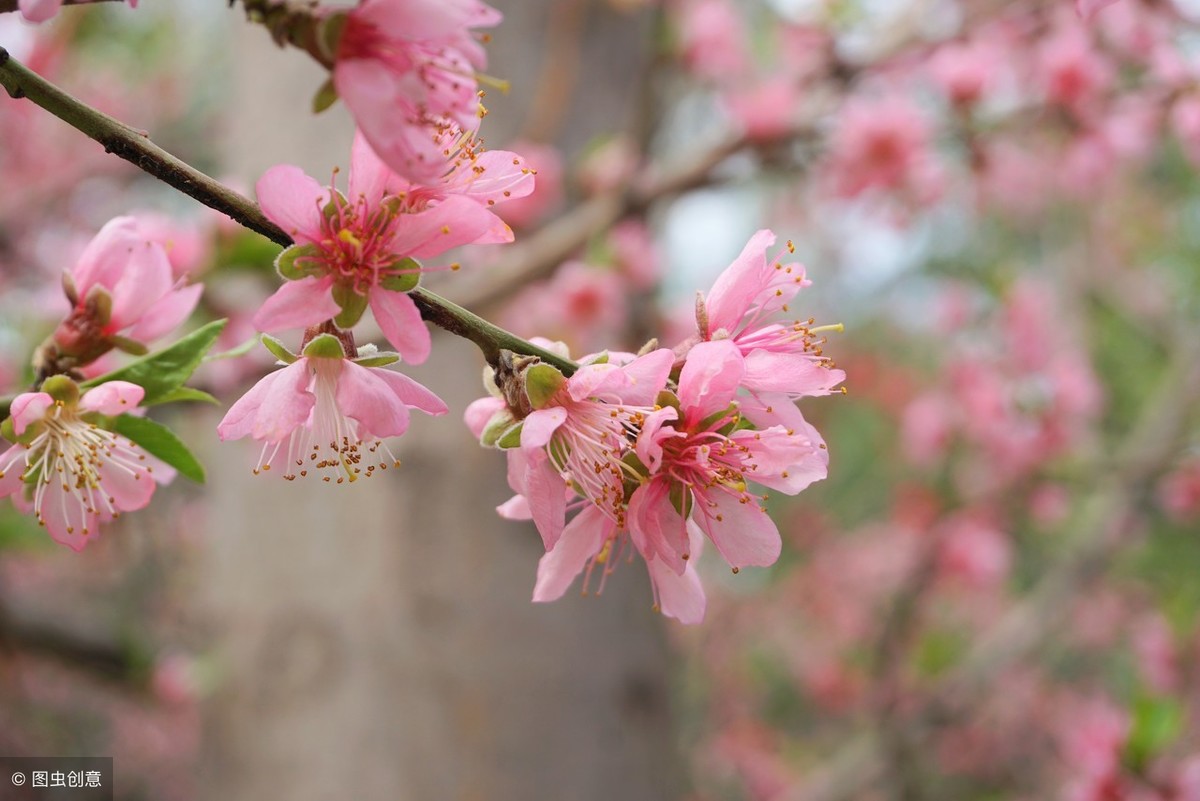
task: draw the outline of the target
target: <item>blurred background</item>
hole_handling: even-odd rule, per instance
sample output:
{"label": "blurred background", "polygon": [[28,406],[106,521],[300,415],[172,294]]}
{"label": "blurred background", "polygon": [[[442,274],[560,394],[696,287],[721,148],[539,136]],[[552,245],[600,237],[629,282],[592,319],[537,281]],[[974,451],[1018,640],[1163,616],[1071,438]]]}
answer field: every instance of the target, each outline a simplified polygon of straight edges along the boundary
{"label": "blurred background", "polygon": [[[529,603],[541,541],[532,527],[500,520],[493,508],[508,498],[502,454],[477,447],[460,414],[482,392],[482,359],[468,342],[436,335],[431,362],[408,371],[448,401],[449,416],[418,420],[395,449],[405,466],[354,486],[286,483],[251,474],[256,448],[215,440],[221,410],[170,409],[167,418],[207,464],[208,485],[173,484],[79,555],[60,547],[6,502],[0,508],[0,754],[114,756],[118,799],[607,799],[1200,801],[1200,27],[1200,7],[1182,0],[886,0],[494,0],[506,20],[491,33],[489,73],[511,81],[510,92],[488,91],[485,143],[521,153],[539,170],[535,195],[502,206],[517,243],[464,251],[462,272],[430,278],[430,287],[523,335],[565,340],[576,354],[688,336],[694,301],[760,227],[793,241],[811,280],[793,313],[846,327],[823,347],[847,373],[847,395],[806,399],[800,407],[829,443],[830,478],[774,506],[785,549],[776,566],[732,574],[717,560],[700,564],[710,601],[705,623],[685,628],[656,614],[642,568],[621,565],[600,595]],[[243,192],[274,163],[295,163],[319,180],[348,165],[352,126],[344,107],[309,113],[324,70],[218,1],[69,8],[40,28],[0,15],[0,45],[33,69]],[[178,274],[207,285],[196,320],[230,317],[220,350],[252,338],[249,316],[274,288],[274,246],[142,175],[30,103],[0,96],[0,393],[27,385],[29,355],[66,311],[58,276],[109,217],[134,212],[159,230]],[[266,351],[204,365],[198,381],[228,404],[271,365]]]}

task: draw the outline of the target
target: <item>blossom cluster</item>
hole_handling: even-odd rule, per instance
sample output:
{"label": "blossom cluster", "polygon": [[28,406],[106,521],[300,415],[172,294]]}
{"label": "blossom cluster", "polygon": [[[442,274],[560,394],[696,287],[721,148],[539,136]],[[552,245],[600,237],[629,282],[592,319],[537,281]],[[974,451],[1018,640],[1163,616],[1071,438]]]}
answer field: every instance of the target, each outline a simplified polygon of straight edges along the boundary
{"label": "blossom cluster", "polygon": [[766,257],[775,235],[760,230],[697,305],[695,333],[676,348],[648,348],[641,355],[608,353],[585,357],[570,376],[534,358],[512,357],[495,371],[489,386],[495,393],[470,405],[465,420],[482,443],[507,449],[509,484],[518,495],[498,509],[505,518],[533,519],[547,550],[539,565],[534,601],[559,599],[582,571],[585,591],[598,568],[600,585],[623,556],[636,551],[647,564],[658,609],[688,624],[702,620],[706,599],[694,564],[706,539],[732,568],[773,565],[781,551],[781,538],[757,487],[793,495],[827,474],[827,446],[793,402],[799,398],[833,393],[845,377],[821,351],[822,331],[809,320],[777,321],[807,281],[802,266]]}

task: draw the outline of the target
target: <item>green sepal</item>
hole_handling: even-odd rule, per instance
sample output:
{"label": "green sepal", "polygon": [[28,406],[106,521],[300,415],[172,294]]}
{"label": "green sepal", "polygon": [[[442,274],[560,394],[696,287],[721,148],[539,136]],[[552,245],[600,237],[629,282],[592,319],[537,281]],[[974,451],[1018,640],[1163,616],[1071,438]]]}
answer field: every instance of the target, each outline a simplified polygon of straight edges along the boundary
{"label": "green sepal", "polygon": [[404,271],[400,274],[388,274],[379,281],[379,286],[390,291],[408,292],[414,289],[419,285],[422,267],[420,263],[414,259],[406,257],[392,264],[388,269]]}
{"label": "green sepal", "polygon": [[334,323],[340,328],[348,329],[354,326],[360,320],[368,305],[367,295],[356,293],[352,287],[342,284],[335,284],[332,289],[332,296],[334,300],[342,309],[334,319]]}
{"label": "green sepal", "polygon": [[540,409],[546,406],[554,396],[566,383],[567,378],[553,366],[546,364],[534,364],[526,369],[523,375],[526,393],[533,408]]}
{"label": "green sepal", "polygon": [[594,365],[605,364],[609,363],[610,359],[610,355],[608,351],[603,351],[588,362],[588,364]]}
{"label": "green sepal", "polygon": [[341,342],[337,337],[331,334],[319,334],[308,343],[303,350],[302,355],[309,358],[345,359],[346,355]]}
{"label": "green sepal", "polygon": [[680,417],[682,417],[681,403],[678,398],[674,393],[667,390],[661,390],[656,397],[655,405],[661,408],[671,407],[680,413]]}
{"label": "green sepal", "polygon": [[327,62],[333,62],[338,52],[341,39],[348,17],[346,12],[328,15],[319,21],[316,33],[316,43],[320,53],[324,56]]}
{"label": "green sepal", "polygon": [[11,417],[7,417],[2,421],[0,421],[0,436],[12,443],[16,444],[19,440],[15,432],[15,426]]}
{"label": "green sepal", "polygon": [[280,252],[275,260],[275,267],[280,276],[287,280],[297,280],[320,274],[321,268],[318,263],[298,264],[296,260],[313,258],[319,255],[320,251],[316,245],[309,243],[300,245],[291,245]]}
{"label": "green sepal", "polygon": [[90,318],[99,326],[105,326],[110,322],[113,302],[112,297],[108,290],[100,284],[95,284],[89,290],[84,299],[84,306]]}
{"label": "green sepal", "polygon": [[349,203],[344,194],[335,188],[331,188],[331,200],[322,207],[322,214],[325,219],[331,221],[339,214],[339,209],[348,205]]}
{"label": "green sepal", "polygon": [[299,356],[288,349],[279,339],[267,334],[262,334],[260,340],[265,348],[280,361],[286,364],[293,364],[298,360]]}
{"label": "green sepal", "polygon": [[400,361],[401,357],[398,353],[386,351],[367,356],[359,357],[352,360],[355,364],[366,367],[384,367]]}
{"label": "green sepal", "polygon": [[81,394],[79,385],[72,379],[64,375],[55,375],[46,378],[39,390],[49,395],[55,400],[72,407],[78,403]]}
{"label": "green sepal", "polygon": [[690,491],[684,489],[683,485],[678,483],[672,483],[669,490],[668,497],[672,506],[682,517],[686,519],[690,513],[692,508],[692,495]]}
{"label": "green sepal", "polygon": [[151,419],[125,414],[112,418],[112,430],[130,440],[152,455],[174,468],[182,475],[198,483],[205,483],[205,472],[202,465],[184,444],[170,429]]}
{"label": "green sepal", "polygon": [[145,344],[119,335],[112,335],[109,340],[115,348],[129,354],[137,356],[146,355],[149,351]]}
{"label": "green sepal", "polygon": [[338,92],[334,86],[332,78],[325,81],[315,94],[312,101],[312,109],[314,114],[320,114],[332,106],[339,98]]}
{"label": "green sepal", "polygon": [[523,429],[523,421],[511,426],[500,435],[495,442],[495,446],[501,449],[512,449],[520,446],[521,438],[521,433]]}
{"label": "green sepal", "polygon": [[[220,401],[210,394],[201,390],[190,387],[182,386],[158,398],[154,403],[148,405],[159,405],[167,403],[182,402],[202,402],[216,405],[220,405]],[[148,404],[141,404],[144,406]]]}
{"label": "green sepal", "polygon": [[496,412],[488,422],[480,436],[480,444],[485,447],[499,447],[497,444],[504,434],[518,422],[510,409],[505,408]]}
{"label": "green sepal", "polygon": [[115,380],[127,381],[143,387],[146,392],[141,405],[151,405],[158,402],[160,398],[181,387],[192,375],[225,326],[227,321],[223,319],[211,322],[184,337],[167,348],[140,358],[122,368],[84,382],[79,386],[89,388]]}

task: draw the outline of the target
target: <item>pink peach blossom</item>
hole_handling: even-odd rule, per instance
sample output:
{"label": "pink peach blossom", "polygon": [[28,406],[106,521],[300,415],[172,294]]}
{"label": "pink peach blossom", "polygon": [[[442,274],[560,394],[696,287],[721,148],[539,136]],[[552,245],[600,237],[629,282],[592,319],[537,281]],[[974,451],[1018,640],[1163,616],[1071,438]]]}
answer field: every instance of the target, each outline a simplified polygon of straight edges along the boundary
{"label": "pink peach blossom", "polygon": [[348,13],[331,74],[334,86],[372,147],[392,169],[412,180],[428,182],[440,178],[445,168],[440,134],[452,125],[469,134],[478,129],[480,115],[475,71],[486,66],[486,55],[471,29],[499,24],[501,13],[477,0],[363,0]]}
{"label": "pink peach blossom", "polygon": [[19,394],[11,404],[11,418],[17,441],[0,456],[0,497],[12,497],[19,508],[28,503],[38,521],[56,541],[78,551],[99,536],[100,524],[115,519],[121,513],[140,509],[148,505],[157,483],[168,483],[175,472],[146,453],[128,439],[99,426],[99,417],[133,412],[144,397],[144,388],[124,381],[111,381],[80,394],[71,380],[56,376],[45,383],[54,395],[44,391]]}

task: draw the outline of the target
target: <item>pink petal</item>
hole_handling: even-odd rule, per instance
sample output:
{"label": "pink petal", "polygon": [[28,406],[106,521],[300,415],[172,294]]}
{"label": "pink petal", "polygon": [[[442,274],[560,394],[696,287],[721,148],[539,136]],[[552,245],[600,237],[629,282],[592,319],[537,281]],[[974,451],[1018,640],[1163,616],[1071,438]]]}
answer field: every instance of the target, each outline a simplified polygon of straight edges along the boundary
{"label": "pink petal", "polygon": [[526,449],[534,449],[544,447],[549,443],[554,432],[566,421],[568,414],[566,409],[562,407],[551,407],[545,409],[535,410],[526,417],[523,424],[521,434],[521,448]]}
{"label": "pink petal", "polygon": [[844,371],[828,368],[816,363],[806,355],[798,353],[780,353],[757,349],[745,355],[745,374],[741,383],[750,390],[765,392],[782,392],[795,397],[829,395],[845,378]]}
{"label": "pink petal", "polygon": [[690,558],[690,544],[684,518],[673,507],[669,498],[669,484],[666,480],[658,479],[642,485],[631,496],[628,507],[629,530],[636,546],[648,562],[653,559],[662,560],[671,570],[682,575],[686,565],[685,555]]}
{"label": "pink petal", "polygon": [[265,332],[307,327],[334,317],[341,311],[330,292],[333,282],[332,277],[309,277],[294,281],[287,281],[263,303],[252,319],[257,330]]}
{"label": "pink petal", "polygon": [[359,365],[347,361],[342,364],[342,373],[337,377],[336,398],[338,409],[347,416],[357,420],[368,433],[378,438],[400,436],[408,429],[410,416],[407,406],[398,398],[381,376],[381,371]]}
{"label": "pink petal", "polygon": [[559,599],[582,571],[590,559],[597,554],[614,528],[612,521],[597,507],[589,505],[583,508],[563,530],[561,538],[539,561],[537,576],[533,597],[533,602],[549,602]]}
{"label": "pink petal", "polygon": [[110,381],[85,391],[80,400],[79,408],[84,411],[92,411],[111,416],[134,411],[146,393],[143,387],[126,381]]}
{"label": "pink petal", "polygon": [[484,430],[494,415],[506,407],[506,403],[501,399],[488,396],[472,402],[464,412],[464,421],[471,433],[477,438],[481,437]]}
{"label": "pink petal", "polygon": [[0,455],[0,497],[6,497],[22,489],[24,485],[22,478],[26,467],[25,459],[29,449],[21,445],[13,445]]}
{"label": "pink petal", "polygon": [[140,233],[137,219],[127,216],[114,218],[104,225],[84,249],[71,273],[80,297],[85,296],[91,287],[98,284],[111,290],[120,279],[130,254],[136,245],[148,241]]}
{"label": "pink petal", "polygon": [[448,407],[442,399],[426,387],[405,374],[393,370],[377,369],[376,373],[389,387],[396,396],[410,408],[415,408],[432,416],[441,416],[448,412]]}
{"label": "pink petal", "polygon": [[428,358],[431,348],[431,338],[418,309],[410,297],[405,293],[376,289],[370,295],[369,304],[377,322],[387,339],[405,361],[414,364],[420,364]]}
{"label": "pink petal", "polygon": [[13,422],[14,430],[17,436],[23,435],[28,426],[43,419],[47,410],[55,403],[49,394],[43,392],[21,393],[12,402],[10,406],[10,416]]}
{"label": "pink petal", "polygon": [[792,433],[780,426],[757,431],[736,432],[731,438],[752,453],[751,462],[756,465],[756,470],[744,474],[747,479],[772,489],[789,494],[796,494],[816,481],[826,479],[828,466],[828,453],[820,436],[812,426],[805,423]]}
{"label": "pink petal", "polygon": [[262,379],[231,407],[217,428],[221,440],[237,439],[247,435],[270,442],[277,442],[305,423],[315,404],[315,396],[307,389],[310,379],[308,360],[303,358],[293,364],[270,373]]}
{"label": "pink petal", "polygon": [[150,473],[144,470],[131,470],[116,466],[111,462],[105,462],[100,469],[101,486],[99,491],[108,494],[110,501],[120,512],[140,510],[148,505],[157,485]]}
{"label": "pink petal", "polygon": [[675,359],[674,354],[670,349],[662,348],[638,358],[622,369],[628,380],[626,387],[621,391],[621,401],[631,405],[649,406],[654,404],[659,392],[665,388],[666,382]]}
{"label": "pink petal", "polygon": [[485,151],[469,164],[455,171],[446,187],[449,191],[465,195],[486,206],[528,196],[535,189],[535,175],[520,155],[507,151]]}
{"label": "pink petal", "polygon": [[398,219],[395,235],[389,245],[395,251],[418,259],[436,256],[454,247],[474,243],[493,225],[493,215],[470,199],[462,196],[450,196],[433,206],[419,213],[403,215]]}
{"label": "pink petal", "polygon": [[1089,20],[1102,9],[1117,1],[1115,0],[1076,0],[1076,9],[1079,16],[1085,20]]}
{"label": "pink petal", "polygon": [[697,499],[693,517],[702,530],[706,533],[722,556],[732,567],[769,566],[777,560],[781,551],[781,539],[774,521],[752,500],[744,504],[735,493],[715,489],[707,492]]}
{"label": "pink petal", "polygon": [[663,443],[667,438],[685,436],[673,428],[662,428],[668,423],[674,421],[678,418],[678,413],[673,407],[666,406],[648,415],[638,435],[636,446],[636,452],[639,458],[652,474],[656,472],[662,461]]}
{"label": "pink petal", "polygon": [[348,189],[351,202],[356,201],[360,196],[365,198],[372,208],[381,201],[384,194],[394,193],[395,187],[390,185],[406,183],[385,165],[359,130],[355,136],[351,153],[351,164],[349,172]]}
{"label": "pink petal", "polygon": [[144,240],[134,245],[127,256],[121,277],[111,291],[113,304],[110,323],[107,328],[112,331],[120,331],[138,323],[142,315],[161,298],[169,292],[174,280],[169,259],[160,245]]}
{"label": "pink petal", "polygon": [[677,574],[658,559],[646,562],[662,614],[677,619],[681,624],[692,625],[702,622],[706,609],[706,597],[698,575],[694,567],[690,563],[682,574]]}
{"label": "pink petal", "polygon": [[268,170],[256,183],[256,194],[263,212],[270,220],[278,225],[299,244],[319,241],[322,237],[323,223],[322,209],[330,200],[329,189],[323,187],[297,167],[290,165],[278,165]]}
{"label": "pink petal", "polygon": [[188,318],[198,303],[203,290],[203,284],[195,284],[175,290],[169,291],[147,310],[127,333],[130,338],[143,343],[152,342],[175,328]]}
{"label": "pink petal", "polygon": [[755,233],[733,263],[720,274],[705,299],[710,333],[723,329],[732,334],[757,297],[763,285],[763,274],[766,269],[766,250],[777,241],[773,231],[764,229]]}
{"label": "pink petal", "polygon": [[96,513],[89,513],[80,497],[62,489],[62,482],[52,480],[45,488],[37,512],[51,537],[56,541],[76,551],[82,550],[99,532],[99,521]]}
{"label": "pink petal", "polygon": [[554,468],[543,451],[534,451],[527,460],[521,482],[524,489],[523,493],[528,501],[533,519],[547,549],[553,548],[562,533],[565,519],[566,507],[565,481]]}
{"label": "pink petal", "polygon": [[733,400],[744,373],[743,359],[736,345],[728,339],[698,343],[690,349],[680,375],[678,396],[683,409],[685,421],[690,425],[728,406]]}
{"label": "pink petal", "polygon": [[19,0],[18,6],[24,18],[30,22],[41,23],[51,18],[58,12],[62,4],[62,0]]}
{"label": "pink petal", "polygon": [[504,519],[519,521],[528,520],[532,520],[532,513],[527,499],[522,495],[515,495],[513,498],[497,507],[497,513]]}

